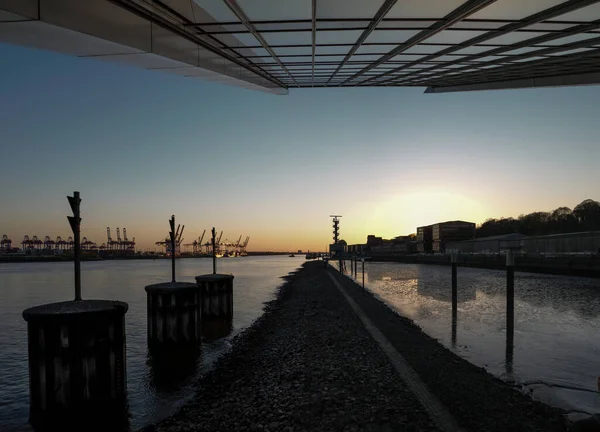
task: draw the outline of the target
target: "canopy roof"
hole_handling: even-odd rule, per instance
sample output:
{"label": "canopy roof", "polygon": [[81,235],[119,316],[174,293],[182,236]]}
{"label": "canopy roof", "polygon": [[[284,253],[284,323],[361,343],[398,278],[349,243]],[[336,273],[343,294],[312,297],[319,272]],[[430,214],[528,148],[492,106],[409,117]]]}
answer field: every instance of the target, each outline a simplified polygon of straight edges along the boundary
{"label": "canopy roof", "polygon": [[276,93],[286,93],[289,87],[404,86],[428,87],[429,92],[592,84],[600,83],[600,3],[596,0],[237,0],[0,0],[0,40],[121,62],[191,77],[215,80]]}

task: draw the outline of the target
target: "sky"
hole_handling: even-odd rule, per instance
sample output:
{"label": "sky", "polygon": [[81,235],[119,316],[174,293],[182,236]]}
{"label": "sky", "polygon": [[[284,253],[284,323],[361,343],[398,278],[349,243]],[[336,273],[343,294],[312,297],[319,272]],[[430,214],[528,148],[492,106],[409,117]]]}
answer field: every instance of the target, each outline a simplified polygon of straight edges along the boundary
{"label": "sky", "polygon": [[417,226],[458,218],[479,223],[490,217],[505,217],[565,206],[572,207],[587,198],[600,199],[598,162],[600,158],[600,86],[436,94],[423,94],[424,88],[359,88],[291,90],[285,97],[182,77],[0,43],[0,231],[18,244],[24,235],[69,237],[70,230],[66,216],[71,213],[66,197],[77,189],[82,195],[82,235],[98,243],[106,242],[106,227],[126,229],[130,239],[135,236],[138,247],[144,251],[166,236],[171,214],[184,226],[184,243],[191,242],[213,226],[231,241],[250,236],[249,251],[323,250],[332,240],[330,214],[341,214],[340,234],[350,244],[364,242],[368,233],[390,238],[415,232]]}

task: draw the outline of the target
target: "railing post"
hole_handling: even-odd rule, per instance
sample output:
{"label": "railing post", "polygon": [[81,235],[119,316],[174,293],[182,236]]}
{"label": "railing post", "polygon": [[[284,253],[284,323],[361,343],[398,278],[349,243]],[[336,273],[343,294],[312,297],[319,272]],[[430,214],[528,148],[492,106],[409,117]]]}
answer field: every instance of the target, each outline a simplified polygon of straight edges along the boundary
{"label": "railing post", "polygon": [[451,256],[452,276],[452,313],[455,314],[457,313],[458,294],[457,293],[457,253],[452,252]]}
{"label": "railing post", "polygon": [[363,290],[365,287],[365,274],[364,267],[365,261],[364,257],[361,259],[362,263],[362,282]]}
{"label": "railing post", "polygon": [[507,283],[507,290],[506,294],[507,298],[506,306],[506,320],[507,338],[513,338],[514,332],[514,257],[512,251],[508,250],[506,254]]}

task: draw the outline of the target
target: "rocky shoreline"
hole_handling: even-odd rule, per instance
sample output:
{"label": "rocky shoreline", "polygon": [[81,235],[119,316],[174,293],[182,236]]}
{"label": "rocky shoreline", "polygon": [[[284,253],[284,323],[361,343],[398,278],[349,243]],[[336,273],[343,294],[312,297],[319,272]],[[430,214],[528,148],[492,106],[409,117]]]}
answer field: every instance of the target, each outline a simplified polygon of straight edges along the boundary
{"label": "rocky shoreline", "polygon": [[396,431],[433,431],[438,430],[423,408],[399,377],[386,356],[370,335],[331,280],[328,273],[333,273],[347,292],[418,374],[423,381],[464,429],[472,431],[563,431],[567,429],[562,411],[539,403],[459,357],[426,335],[409,320],[402,318],[380,301],[350,280],[326,268],[322,262],[309,262],[298,272],[289,276],[273,301],[266,304],[264,315],[234,340],[233,348],[218,361],[214,369],[198,382],[198,395],[171,418],[145,428],[142,432],[211,431]]}

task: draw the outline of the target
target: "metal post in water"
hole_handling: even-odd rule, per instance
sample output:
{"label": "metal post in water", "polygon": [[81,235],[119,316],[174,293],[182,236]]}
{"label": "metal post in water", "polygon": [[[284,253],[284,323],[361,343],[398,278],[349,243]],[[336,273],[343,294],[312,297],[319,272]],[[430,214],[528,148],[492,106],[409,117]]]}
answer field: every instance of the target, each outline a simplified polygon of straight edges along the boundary
{"label": "metal post in water", "polygon": [[175,221],[175,217],[173,214],[170,220],[169,219],[170,229],[171,227],[170,234],[171,252],[172,274],[172,283],[176,282],[175,269],[175,250],[176,242]]}
{"label": "metal post in water", "polygon": [[67,216],[74,235],[74,268],[75,300],[78,301],[82,300],[81,295],[81,272],[80,241],[80,225],[81,221],[80,212],[80,202],[81,204],[80,193],[74,190],[73,197],[67,196],[70,205],[74,216]]}
{"label": "metal post in water", "polygon": [[458,297],[457,294],[457,256],[456,252],[451,254],[452,276],[452,311],[454,315],[457,310]]}
{"label": "metal post in water", "polygon": [[213,274],[216,274],[216,230],[213,226],[212,231],[212,239],[213,265]]}
{"label": "metal post in water", "polygon": [[507,340],[512,340],[514,336],[514,257],[512,251],[508,249],[506,256],[507,280],[507,304],[506,302],[507,308],[506,313],[507,323],[506,321]]}
{"label": "metal post in water", "polygon": [[361,259],[362,263],[362,282],[363,290],[365,287],[365,276],[364,265],[365,261],[364,257]]}

